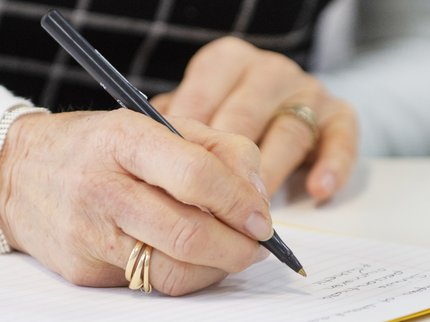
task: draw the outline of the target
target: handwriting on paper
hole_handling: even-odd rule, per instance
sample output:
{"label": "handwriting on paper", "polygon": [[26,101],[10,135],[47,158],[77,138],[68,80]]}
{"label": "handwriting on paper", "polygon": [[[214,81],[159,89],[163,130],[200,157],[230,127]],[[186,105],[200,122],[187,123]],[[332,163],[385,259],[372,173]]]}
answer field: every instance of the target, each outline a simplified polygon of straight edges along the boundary
{"label": "handwriting on paper", "polygon": [[322,290],[333,290],[333,292],[323,292],[326,294],[320,298],[324,300],[338,298],[352,294],[350,293],[361,292],[367,288],[378,289],[385,289],[403,284],[413,280],[427,278],[427,274],[406,274],[400,270],[394,270],[370,264],[361,264],[324,278],[313,283],[315,285],[321,287]]}

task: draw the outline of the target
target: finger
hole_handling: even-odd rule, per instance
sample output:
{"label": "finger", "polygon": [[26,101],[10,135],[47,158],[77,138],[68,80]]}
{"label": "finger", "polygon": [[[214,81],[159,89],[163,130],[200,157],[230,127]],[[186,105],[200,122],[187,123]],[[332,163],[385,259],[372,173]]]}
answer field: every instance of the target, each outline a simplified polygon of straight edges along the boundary
{"label": "finger", "polygon": [[[176,296],[190,293],[208,286],[221,280],[227,276],[227,273],[219,269],[210,267],[195,265],[179,261],[153,248],[151,256],[149,268],[149,281],[153,288],[165,294]],[[114,279],[121,281],[115,285],[128,285],[129,282],[125,279],[124,272],[130,255],[136,243],[136,240],[126,235],[122,234],[117,240],[113,252],[111,247],[106,247],[110,249],[105,254],[105,258],[101,258],[119,269],[115,270],[115,274],[109,273],[109,279],[104,282],[111,284]]]}
{"label": "finger", "polygon": [[167,92],[169,93],[165,93],[159,94],[150,99],[150,103],[156,108],[159,113],[164,114],[167,110],[168,106],[173,98],[174,92]]}
{"label": "finger", "polygon": [[[107,236],[103,239],[113,242],[109,244],[95,244],[101,247],[92,250],[94,257],[86,262],[81,262],[78,266],[62,271],[61,275],[75,285],[94,287],[110,287],[127,286],[129,283],[125,277],[125,270],[131,252],[136,244],[136,240],[122,233],[117,233],[115,237]],[[219,269],[215,268],[190,264],[176,260],[153,248],[151,256],[149,268],[149,281],[153,288],[162,293],[174,296],[190,293],[208,286],[221,280],[227,276],[227,273]]]}
{"label": "finger", "polygon": [[316,162],[312,168],[307,180],[307,188],[310,194],[318,200],[322,201],[329,198],[345,183],[351,172],[357,156],[358,134],[356,119],[352,109],[345,103],[339,100],[330,100],[325,104],[330,105],[330,109],[337,111],[328,117],[321,125],[321,139]]}
{"label": "finger", "polygon": [[289,175],[300,165],[312,148],[314,139],[312,133],[306,124],[292,115],[281,115],[274,120],[272,125],[261,143],[261,174],[268,190],[269,196],[273,195],[288,175]]}
{"label": "finger", "polygon": [[278,108],[295,85],[292,80],[296,78],[297,71],[295,67],[286,63],[287,59],[283,56],[272,53],[261,54],[254,62],[242,79],[240,83],[222,104],[213,118],[210,123],[211,127],[218,129],[243,135],[249,138],[255,142],[260,138],[276,109]]}
{"label": "finger", "polygon": [[174,296],[182,295],[196,291],[220,281],[226,277],[227,273],[216,268],[194,265],[178,261],[171,258],[162,253],[155,250],[153,255],[154,257],[150,269],[151,283],[153,287],[163,293]]}
{"label": "finger", "polygon": [[[256,144],[249,139],[241,135],[210,129],[202,123],[194,121],[190,119],[180,119],[181,125],[177,124],[179,118],[168,118],[171,123],[176,127],[180,126],[182,134],[186,137],[190,137],[192,142],[201,145],[214,154],[231,169],[236,174],[247,180],[249,180],[268,202],[268,197],[265,185],[259,175],[260,167],[260,151]],[[195,131],[199,131],[200,136],[196,137],[190,131],[191,127]],[[235,151],[235,153],[226,153],[226,151]]]}
{"label": "finger", "polygon": [[[92,215],[88,215],[101,225],[119,227],[121,231],[137,240],[143,241],[166,254],[178,260],[194,264],[218,268],[227,272],[234,272],[242,270],[250,265],[257,258],[259,246],[257,242],[229,227],[210,215],[194,207],[183,204],[175,200],[161,189],[149,185],[131,178],[124,174],[100,175],[100,173],[86,179],[80,186],[80,205]],[[89,244],[103,244],[101,257],[106,258],[110,251],[114,251],[117,244],[118,231],[112,231],[108,229],[101,229],[109,232],[104,240],[95,240]],[[110,259],[111,263],[116,259]]]}
{"label": "finger", "polygon": [[253,54],[256,49],[252,46],[242,41],[229,37],[221,39],[210,44],[202,49],[194,56],[186,70],[184,78],[177,90],[167,112],[170,115],[176,115],[193,118],[207,124],[210,119],[220,104],[240,79]]}
{"label": "finger", "polygon": [[202,289],[222,280],[228,275],[226,272],[215,268],[195,265],[175,260],[160,252],[154,249],[152,263],[150,267],[150,282],[154,288],[163,293],[173,296],[177,296],[193,292]]}
{"label": "finger", "polygon": [[[237,175],[218,158],[203,147],[189,142],[173,134],[163,126],[147,118],[127,110],[109,112],[114,123],[105,125],[106,128],[119,127],[118,133],[123,133],[113,137],[112,152],[113,159],[122,167],[140,179],[150,184],[164,189],[177,200],[186,203],[209,209],[213,215],[229,225],[255,239],[262,240],[269,238],[272,233],[271,222],[268,207],[261,195],[255,189],[250,182]],[[192,134],[189,139],[197,138],[202,135],[200,129]],[[235,150],[224,152],[235,154]]]}

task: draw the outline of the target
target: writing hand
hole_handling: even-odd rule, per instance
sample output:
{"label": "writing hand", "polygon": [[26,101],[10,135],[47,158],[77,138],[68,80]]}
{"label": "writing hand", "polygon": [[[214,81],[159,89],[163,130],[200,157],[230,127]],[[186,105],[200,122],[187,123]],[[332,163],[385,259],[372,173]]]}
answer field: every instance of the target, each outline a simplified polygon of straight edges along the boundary
{"label": "writing hand", "polygon": [[52,270],[78,285],[105,287],[125,285],[124,271],[129,255],[138,239],[154,247],[150,268],[150,281],[154,288],[164,293],[178,295],[198,290],[224,278],[227,273],[241,271],[267,254],[255,240],[271,237],[271,222],[264,196],[257,191],[259,156],[257,147],[246,138],[212,130],[195,121],[173,118],[168,120],[185,136],[185,140],[173,134],[165,127],[142,115],[123,109],[110,112],[78,112],[47,115],[31,115],[20,118],[10,129],[0,165],[1,177],[0,208],[3,227],[9,242],[14,248],[30,254]]}

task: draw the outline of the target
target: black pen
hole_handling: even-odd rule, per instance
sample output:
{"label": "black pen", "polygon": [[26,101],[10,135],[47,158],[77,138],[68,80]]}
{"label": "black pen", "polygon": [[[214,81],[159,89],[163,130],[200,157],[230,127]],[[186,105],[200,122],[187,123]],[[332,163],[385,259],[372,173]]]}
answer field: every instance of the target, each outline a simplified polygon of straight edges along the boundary
{"label": "black pen", "polygon": [[[153,107],[149,103],[146,96],[134,86],[109,63],[93,46],[89,44],[63,16],[56,10],[51,10],[41,18],[41,25],[80,65],[122,106],[144,114],[148,116],[169,128],[172,132],[182,137],[180,133]],[[259,243],[269,250],[273,254],[282,262],[301,275],[306,276],[304,269],[292,252],[281,239],[275,231],[273,235],[268,241],[259,241]]]}

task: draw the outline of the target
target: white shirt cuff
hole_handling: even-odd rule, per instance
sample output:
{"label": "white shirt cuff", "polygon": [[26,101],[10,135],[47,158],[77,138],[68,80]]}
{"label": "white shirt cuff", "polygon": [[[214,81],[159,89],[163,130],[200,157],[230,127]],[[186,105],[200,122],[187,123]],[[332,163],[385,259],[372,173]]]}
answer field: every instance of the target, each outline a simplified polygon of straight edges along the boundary
{"label": "white shirt cuff", "polygon": [[2,117],[4,113],[12,108],[14,108],[18,106],[27,106],[31,107],[34,106],[31,101],[28,100],[20,97],[15,96],[9,91],[4,87],[0,85],[0,117]]}

